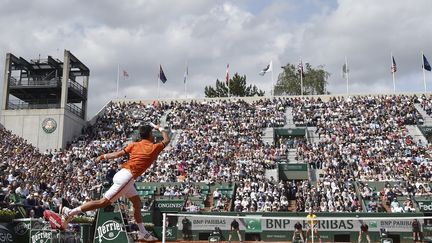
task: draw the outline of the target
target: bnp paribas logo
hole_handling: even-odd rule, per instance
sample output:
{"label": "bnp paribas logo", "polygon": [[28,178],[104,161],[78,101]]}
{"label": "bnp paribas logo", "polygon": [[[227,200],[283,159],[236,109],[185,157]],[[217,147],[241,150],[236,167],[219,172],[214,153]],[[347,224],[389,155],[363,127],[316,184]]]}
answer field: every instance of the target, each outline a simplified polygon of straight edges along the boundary
{"label": "bnp paribas logo", "polygon": [[120,234],[123,231],[122,228],[121,224],[113,220],[108,220],[102,225],[97,227],[97,237],[95,237],[99,239],[99,242],[102,242],[104,240],[110,241],[114,241]]}
{"label": "bnp paribas logo", "polygon": [[378,228],[378,224],[377,221],[370,221],[369,223],[368,221],[368,226],[371,228]]}
{"label": "bnp paribas logo", "polygon": [[245,224],[246,232],[262,232],[261,223],[261,219],[259,218],[245,218]]}

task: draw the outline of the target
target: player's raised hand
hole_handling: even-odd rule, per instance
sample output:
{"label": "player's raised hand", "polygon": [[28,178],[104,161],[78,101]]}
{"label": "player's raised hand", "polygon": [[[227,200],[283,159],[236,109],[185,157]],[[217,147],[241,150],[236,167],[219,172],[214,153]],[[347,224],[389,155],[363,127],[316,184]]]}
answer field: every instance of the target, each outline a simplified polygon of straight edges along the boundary
{"label": "player's raised hand", "polygon": [[99,163],[101,160],[105,159],[104,155],[102,155],[98,156],[95,160],[95,162]]}
{"label": "player's raised hand", "polygon": [[155,129],[160,131],[161,132],[165,129],[159,125],[153,124],[155,123],[150,122],[150,126],[151,126]]}

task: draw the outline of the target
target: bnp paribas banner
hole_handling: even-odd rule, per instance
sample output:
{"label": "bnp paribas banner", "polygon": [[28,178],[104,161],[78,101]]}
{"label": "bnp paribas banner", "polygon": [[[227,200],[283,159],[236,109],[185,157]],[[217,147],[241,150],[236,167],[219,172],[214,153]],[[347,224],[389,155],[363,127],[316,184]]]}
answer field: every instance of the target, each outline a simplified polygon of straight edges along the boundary
{"label": "bnp paribas banner", "polygon": [[98,210],[97,221],[93,242],[96,243],[127,243],[128,241],[127,235],[124,227],[123,220],[120,212],[104,212],[104,208],[100,210]]}
{"label": "bnp paribas banner", "polygon": [[[186,229],[193,230],[213,230],[217,227],[221,230],[230,230],[230,228],[231,224],[234,219],[222,218],[223,217],[218,218],[202,216],[203,217],[189,217],[185,216],[187,217],[179,217],[178,224],[177,226],[180,231],[184,228],[189,227]],[[244,230],[245,228],[244,221],[239,219],[235,219],[239,223],[240,229],[240,230]]]}
{"label": "bnp paribas banner", "polygon": [[[307,225],[307,221],[302,221],[286,219],[264,219],[256,215],[240,219],[236,219],[214,218],[202,216],[198,217],[180,217],[178,223],[179,221],[178,229],[181,230],[188,225],[189,230],[213,230],[216,226],[222,230],[230,230],[230,227],[233,220],[236,220],[240,226],[240,230],[247,232],[277,231],[290,230],[294,230],[294,225],[298,222],[302,223],[305,229]],[[384,228],[391,232],[412,232],[412,220],[407,220],[395,218],[389,218],[384,220],[365,221],[369,227],[369,231],[375,232],[379,232],[380,228]],[[336,217],[335,220],[323,221],[319,221],[316,227],[321,230],[330,231],[360,231],[361,221],[357,220],[338,220]]]}

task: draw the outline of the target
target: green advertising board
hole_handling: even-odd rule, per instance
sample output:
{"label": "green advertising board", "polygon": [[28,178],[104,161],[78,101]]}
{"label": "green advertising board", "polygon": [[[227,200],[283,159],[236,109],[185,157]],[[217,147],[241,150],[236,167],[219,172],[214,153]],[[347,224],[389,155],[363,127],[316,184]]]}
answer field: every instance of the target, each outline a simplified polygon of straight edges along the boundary
{"label": "green advertising board", "polygon": [[[176,241],[177,239],[177,227],[166,227],[166,231],[165,238],[167,241]],[[155,226],[154,229],[155,236],[159,239],[162,239],[162,227],[160,226]]]}
{"label": "green advertising board", "polygon": [[421,212],[432,212],[432,201],[428,200],[423,201],[417,200],[418,206]]}
{"label": "green advertising board", "polygon": [[[224,215],[231,216],[246,216],[245,218],[237,219],[240,227],[241,234],[247,239],[255,240],[257,236],[263,241],[291,241],[294,233],[294,226],[298,221],[303,225],[303,229],[307,229],[307,224],[306,220],[291,220],[288,216],[297,217],[305,217],[307,213],[260,213],[252,214],[224,213]],[[347,213],[319,213],[317,217],[334,217],[334,220],[320,221],[317,227],[321,237],[324,242],[332,242],[336,241],[343,242],[356,242],[360,231],[361,221],[356,219],[353,214]],[[412,239],[412,220],[402,218],[408,214],[393,214],[389,218],[389,214],[383,213],[369,214],[371,213],[357,213],[358,217],[383,217],[378,220],[365,220],[369,227],[369,234],[372,241],[377,243],[380,239],[380,229],[384,228],[388,230],[390,236],[400,240],[400,242],[406,242]],[[192,231],[193,240],[205,240],[199,235],[203,235],[210,233],[217,227],[222,231],[222,237],[226,240],[230,230],[230,225],[234,218],[219,218],[206,217],[206,215],[221,214],[211,213],[203,213],[198,216],[191,217],[187,216],[179,216],[178,222],[182,222],[183,218],[188,218],[191,223],[190,227]],[[417,213],[410,213],[411,217],[424,215]],[[178,224],[178,230],[180,233],[183,229],[182,224]],[[354,217],[351,219],[342,219],[339,217]]]}
{"label": "green advertising board", "polygon": [[55,236],[56,232],[55,230],[47,229],[36,229],[30,231],[30,243],[52,243]]}
{"label": "green advertising board", "polygon": [[305,128],[275,128],[274,131],[275,136],[289,137],[290,136],[302,137],[305,136],[306,130]]}
{"label": "green advertising board", "polygon": [[96,243],[113,243],[111,242],[127,243],[128,239],[126,231],[124,226],[123,219],[121,212],[106,212],[105,209],[99,209],[97,215],[96,227],[93,242]]}
{"label": "green advertising board", "polygon": [[259,216],[252,216],[249,218],[245,218],[244,220],[245,228],[245,232],[248,233],[262,233],[261,220]]}
{"label": "green advertising board", "polygon": [[180,211],[183,207],[185,203],[184,199],[176,200],[172,199],[174,200],[156,200],[155,203],[155,207],[159,209],[162,212],[175,212]]}
{"label": "green advertising board", "polygon": [[299,163],[280,163],[278,166],[280,179],[285,180],[304,180],[309,178],[307,164]]}
{"label": "green advertising board", "polygon": [[33,230],[40,229],[44,228],[44,224],[42,219],[24,218],[22,219],[17,219],[13,220],[12,225],[12,231],[14,235],[14,242],[21,243],[29,243],[30,233]]}

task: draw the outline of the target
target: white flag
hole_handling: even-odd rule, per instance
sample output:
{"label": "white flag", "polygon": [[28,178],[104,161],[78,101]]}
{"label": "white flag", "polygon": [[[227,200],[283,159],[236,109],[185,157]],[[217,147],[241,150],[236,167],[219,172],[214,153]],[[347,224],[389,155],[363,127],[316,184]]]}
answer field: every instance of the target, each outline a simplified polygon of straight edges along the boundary
{"label": "white flag", "polygon": [[272,70],[272,60],[263,70],[259,72],[259,75],[264,76],[265,73],[273,71]]}

